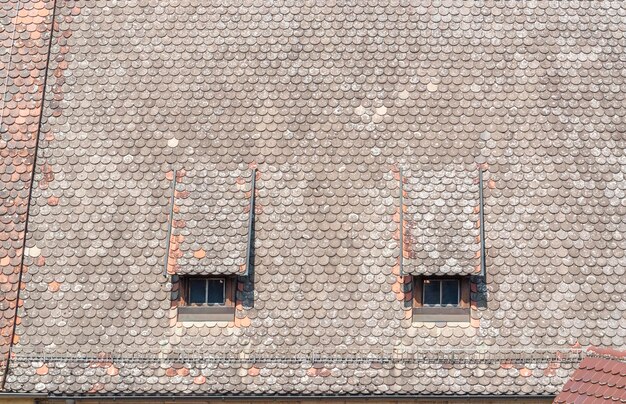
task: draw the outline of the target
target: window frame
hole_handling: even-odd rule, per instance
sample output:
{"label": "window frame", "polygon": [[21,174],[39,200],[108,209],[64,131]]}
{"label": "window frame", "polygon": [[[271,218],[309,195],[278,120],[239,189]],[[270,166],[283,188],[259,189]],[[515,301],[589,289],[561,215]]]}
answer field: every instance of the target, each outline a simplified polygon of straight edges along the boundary
{"label": "window frame", "polygon": [[[422,280],[422,307],[460,307],[462,303],[461,300],[461,296],[462,288],[461,283],[462,283],[461,279],[450,277],[437,278],[433,277],[428,277]],[[441,302],[443,299],[443,283],[446,281],[455,281],[457,288],[457,303],[453,305],[446,305],[441,303],[437,304],[428,304],[424,303],[426,296],[426,289],[423,285],[425,284],[427,280],[430,282],[439,282],[439,301]]]}
{"label": "window frame", "polygon": [[[187,297],[191,296],[191,280],[204,280],[205,284],[204,286],[205,290],[205,303],[193,303],[186,301],[187,305],[192,306],[224,306],[228,303],[227,285],[227,281],[225,277],[193,277],[188,279],[186,283],[186,287],[187,289],[185,295]],[[220,280],[223,282],[222,288],[223,302],[221,303],[206,303],[209,299],[209,290],[208,283],[211,281],[217,281]]]}
{"label": "window frame", "polygon": [[[220,275],[190,275],[190,276],[180,276],[180,299],[178,307],[178,322],[195,321],[234,321],[236,301],[236,276]],[[189,303],[190,287],[190,280],[196,280],[203,279],[209,280],[220,279],[224,280],[224,304],[194,303]],[[208,285],[206,285],[207,289],[208,294]]]}
{"label": "window frame", "polygon": [[[416,276],[413,280],[413,321],[430,322],[470,322],[470,308],[471,304],[470,300],[471,296],[470,291],[470,276]],[[457,305],[428,305],[424,304],[424,280],[457,280],[459,287],[459,301]],[[441,288],[439,297],[441,300]]]}

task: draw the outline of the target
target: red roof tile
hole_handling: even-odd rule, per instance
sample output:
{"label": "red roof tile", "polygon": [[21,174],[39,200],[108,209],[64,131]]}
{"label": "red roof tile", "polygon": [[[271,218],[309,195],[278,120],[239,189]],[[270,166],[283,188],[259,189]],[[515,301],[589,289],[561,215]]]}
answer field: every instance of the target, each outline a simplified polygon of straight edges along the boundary
{"label": "red roof tile", "polygon": [[569,381],[565,385],[562,392],[555,398],[555,403],[597,403],[622,402],[626,401],[626,363],[621,361],[624,357],[624,353],[619,351],[604,349],[591,348],[590,351],[592,355],[603,355],[601,356],[591,356],[586,358],[580,363],[579,367],[574,373]]}

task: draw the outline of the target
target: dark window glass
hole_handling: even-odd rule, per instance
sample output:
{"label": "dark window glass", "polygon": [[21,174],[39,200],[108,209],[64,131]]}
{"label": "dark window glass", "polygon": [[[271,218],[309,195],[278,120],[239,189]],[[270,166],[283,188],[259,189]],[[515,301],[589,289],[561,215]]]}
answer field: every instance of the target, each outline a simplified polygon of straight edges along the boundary
{"label": "dark window glass", "polygon": [[191,278],[193,279],[189,279],[189,304],[204,304],[206,301],[206,279],[195,279]]}
{"label": "dark window glass", "polygon": [[440,305],[440,281],[436,280],[424,280],[423,289],[423,296],[424,294],[423,303],[425,305]]}
{"label": "dark window glass", "polygon": [[223,279],[207,279],[208,290],[207,299],[207,304],[225,304],[225,287]]}
{"label": "dark window glass", "polygon": [[441,280],[441,305],[452,305],[456,306],[459,302],[459,280]]}
{"label": "dark window glass", "polygon": [[423,284],[423,305],[438,306],[459,306],[460,281],[456,279],[424,279]]}

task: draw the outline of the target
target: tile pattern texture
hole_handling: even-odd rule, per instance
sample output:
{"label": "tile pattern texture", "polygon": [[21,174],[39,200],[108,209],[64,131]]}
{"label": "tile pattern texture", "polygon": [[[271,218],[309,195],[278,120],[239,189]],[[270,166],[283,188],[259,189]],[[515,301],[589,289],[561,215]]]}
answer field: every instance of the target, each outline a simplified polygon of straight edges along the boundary
{"label": "tile pattern texture", "polygon": [[480,271],[479,170],[475,164],[467,167],[448,164],[437,170],[415,168],[403,173],[407,181],[403,188],[406,194],[403,201],[406,211],[403,218],[404,244],[409,256],[403,262],[404,273],[415,275],[470,275]]}
{"label": "tile pattern texture", "polygon": [[[592,345],[619,347],[626,343],[626,210],[625,6],[619,2],[392,1],[386,6],[371,1],[339,2],[143,0],[102,1],[58,0],[30,213],[26,260],[16,355],[7,378],[7,390],[75,394],[161,393],[166,394],[557,394],[573,371],[573,361],[565,360],[572,347]],[[201,244],[240,243],[243,200],[236,178],[248,179],[251,167],[258,167],[252,272],[238,285],[235,323],[177,323],[172,280],[162,274],[165,257],[173,251],[180,269],[195,266],[190,252]],[[486,280],[473,275],[470,323],[413,323],[410,316],[411,278],[398,272],[400,257],[449,265],[450,256],[470,270],[477,261],[476,210],[474,175],[479,165],[485,169]],[[231,211],[228,225],[206,217],[178,228],[170,252],[166,251],[173,168],[196,174],[182,177],[175,214],[194,214],[195,190]],[[420,226],[426,223],[439,239],[462,243],[435,256],[408,236],[400,246],[401,227],[421,241]],[[419,223],[422,198],[431,198],[438,210]],[[241,262],[234,245],[224,245],[219,260]],[[443,190],[451,166],[466,173]],[[420,197],[428,173],[442,183]],[[407,172],[404,203],[400,202],[398,171]]]}
{"label": "tile pattern texture", "polygon": [[13,336],[14,323],[22,320],[15,317],[16,306],[23,302],[18,296],[20,274],[32,175],[41,110],[47,57],[52,18],[52,1],[26,1],[8,0],[0,3],[0,385],[3,379],[10,343],[19,341],[19,336]]}
{"label": "tile pattern texture", "polygon": [[583,404],[616,403],[622,403],[626,402],[626,352],[604,350],[604,356],[596,355],[585,358],[580,364],[578,368],[573,374],[571,378],[565,385],[562,392],[557,396],[554,402],[560,404],[570,403]]}
{"label": "tile pattern texture", "polygon": [[178,172],[172,227],[172,245],[176,248],[170,248],[170,257],[173,267],[170,272],[185,275],[241,274],[246,272],[246,256],[248,252],[251,174],[251,170],[218,171],[217,164],[210,164],[188,172]]}

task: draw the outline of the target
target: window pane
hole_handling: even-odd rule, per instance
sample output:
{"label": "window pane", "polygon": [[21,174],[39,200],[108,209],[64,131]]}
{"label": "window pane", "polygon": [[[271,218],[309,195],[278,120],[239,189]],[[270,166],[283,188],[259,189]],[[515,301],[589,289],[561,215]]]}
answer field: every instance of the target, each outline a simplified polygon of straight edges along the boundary
{"label": "window pane", "polygon": [[208,297],[207,304],[225,304],[225,294],[224,279],[208,279]]}
{"label": "window pane", "polygon": [[458,305],[459,301],[459,280],[443,280],[442,283],[442,305]]}
{"label": "window pane", "polygon": [[440,305],[440,281],[436,280],[424,280],[423,288],[423,292],[424,296],[423,303],[425,305]]}
{"label": "window pane", "polygon": [[206,297],[206,279],[195,279],[191,278],[193,279],[189,279],[189,300],[188,298],[190,304],[204,304]]}

